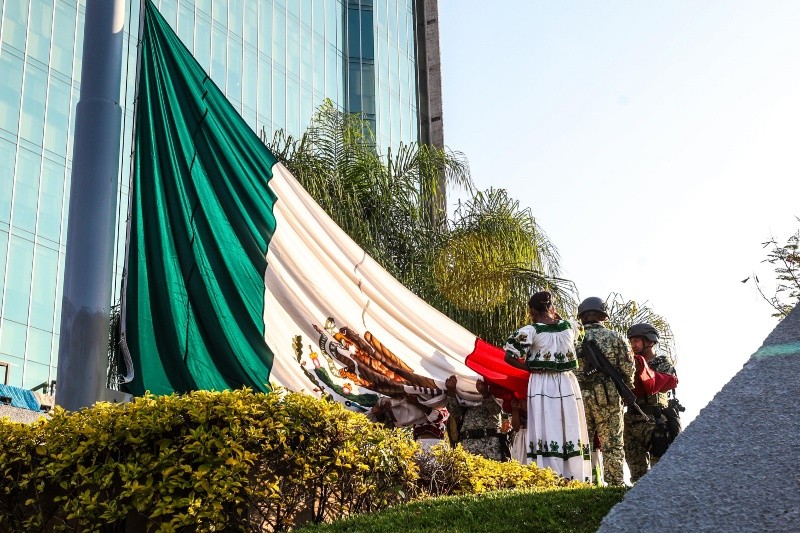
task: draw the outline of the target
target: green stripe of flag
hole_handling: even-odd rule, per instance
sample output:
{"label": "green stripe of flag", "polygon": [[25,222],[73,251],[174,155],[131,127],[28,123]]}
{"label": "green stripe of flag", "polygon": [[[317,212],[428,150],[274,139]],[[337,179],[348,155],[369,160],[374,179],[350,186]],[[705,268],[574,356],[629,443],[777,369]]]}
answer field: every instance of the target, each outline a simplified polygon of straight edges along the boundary
{"label": "green stripe of flag", "polygon": [[135,377],[126,390],[139,396],[147,390],[157,394],[192,390],[237,388],[244,385],[266,391],[273,357],[263,338],[264,276],[267,267],[266,252],[276,224],[271,210],[276,200],[267,184],[276,160],[217,88],[151,3],[146,0],[136,118],[135,156],[126,286],[124,294],[126,339],[133,360]]}

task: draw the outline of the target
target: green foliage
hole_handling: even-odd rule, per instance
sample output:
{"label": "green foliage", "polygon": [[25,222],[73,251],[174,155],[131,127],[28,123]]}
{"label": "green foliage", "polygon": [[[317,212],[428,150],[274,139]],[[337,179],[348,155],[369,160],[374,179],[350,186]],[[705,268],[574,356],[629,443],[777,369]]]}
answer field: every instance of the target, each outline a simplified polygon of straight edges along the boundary
{"label": "green foliage", "polygon": [[[374,533],[394,533],[400,531],[413,531],[417,533],[466,532],[516,533],[528,531],[562,533],[592,533],[597,531],[603,518],[611,508],[622,500],[626,489],[617,487],[602,488],[546,489],[531,491],[502,491],[485,494],[428,499],[401,505],[370,515],[362,515],[315,527],[313,531],[321,533],[367,532]],[[301,530],[308,533],[312,528]]]}
{"label": "green foliage", "polygon": [[490,189],[484,192],[478,192],[468,201],[459,205],[435,257],[434,276],[437,290],[429,292],[423,296],[452,318],[487,341],[501,345],[510,333],[524,324],[527,319],[527,302],[532,292],[546,290],[553,293],[556,307],[565,311],[575,308],[575,288],[571,281],[560,278],[560,261],[557,251],[535,219],[530,209],[521,207],[518,201],[509,197],[505,190]]}
{"label": "green foliage", "polygon": [[[762,261],[773,266],[776,278],[776,286],[773,296],[768,296],[764,293],[757,276],[753,276],[756,287],[761,296],[774,310],[771,316],[780,319],[785,318],[800,301],[800,230],[798,230],[782,245],[773,237],[762,244],[764,248],[770,249],[766,259]],[[748,282],[749,277],[743,281]]]}
{"label": "green foliage", "polygon": [[276,392],[269,395],[240,390],[224,392],[195,392],[188,395],[140,398],[130,404],[99,404],[72,414],[56,408],[52,419],[28,426],[0,419],[0,530],[23,531],[96,531],[106,527],[136,524],[145,531],[213,531],[286,530],[303,521],[317,522],[354,513],[376,510],[406,500],[413,494],[417,472],[412,458],[419,448],[402,433],[386,430],[334,403],[324,402],[303,394]]}
{"label": "green foliage", "polygon": [[656,349],[675,362],[677,358],[675,352],[675,340],[670,325],[664,317],[656,313],[646,303],[639,303],[633,300],[624,300],[620,294],[612,293],[606,300],[608,315],[607,326],[625,336],[629,327],[635,324],[644,322],[653,325],[659,333],[659,341]]}
{"label": "green foliage", "polygon": [[421,453],[416,457],[419,468],[419,477],[418,484],[424,493],[433,496],[474,494],[507,489],[536,489],[572,487],[587,487],[585,483],[563,479],[551,470],[539,468],[535,465],[523,465],[515,461],[499,462],[469,453],[459,445],[453,448],[437,444],[428,452]]}

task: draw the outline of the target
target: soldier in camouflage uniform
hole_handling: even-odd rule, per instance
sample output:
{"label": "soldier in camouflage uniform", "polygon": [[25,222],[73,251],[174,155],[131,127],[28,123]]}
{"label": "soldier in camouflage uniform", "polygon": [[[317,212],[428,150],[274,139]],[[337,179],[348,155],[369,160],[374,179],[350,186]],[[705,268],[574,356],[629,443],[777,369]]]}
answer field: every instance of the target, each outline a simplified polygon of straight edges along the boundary
{"label": "soldier in camouflage uniform", "polygon": [[457,378],[453,375],[445,381],[448,397],[448,403],[447,407],[451,418],[457,420],[459,441],[465,449],[471,453],[499,461],[503,461],[502,445],[501,440],[508,437],[501,431],[502,425],[501,406],[490,393],[487,384],[481,380],[477,380],[476,387],[484,399],[475,405],[468,405],[458,399],[456,391]]}
{"label": "soldier in camouflage uniform", "polygon": [[[668,395],[665,391],[653,394],[639,393],[637,388],[637,403],[641,408],[652,419],[647,419],[631,408],[625,414],[624,442],[626,459],[631,475],[631,481],[635,483],[640,478],[647,473],[648,469],[658,461],[658,457],[649,453],[650,440],[656,426],[656,419],[663,416],[660,409],[668,406]],[[656,355],[654,348],[660,338],[658,332],[651,324],[641,323],[632,326],[628,329],[627,334],[634,354],[642,356],[649,367],[656,372],[665,374],[676,375],[674,367],[669,358],[663,355]]]}
{"label": "soldier in camouflage uniform", "polygon": [[[622,400],[613,382],[599,371],[588,377],[584,371],[584,362],[581,358],[577,375],[583,394],[588,433],[590,440],[596,434],[601,443],[602,449],[604,478],[608,485],[620,486],[624,484],[623,475],[623,460],[624,456],[623,429],[624,425]],[[585,334],[583,340],[593,340],[612,365],[618,370],[627,386],[633,390],[634,363],[627,340],[617,333],[605,327],[603,323],[608,317],[604,301],[597,297],[591,297],[584,300],[578,307],[578,317],[584,327]]]}

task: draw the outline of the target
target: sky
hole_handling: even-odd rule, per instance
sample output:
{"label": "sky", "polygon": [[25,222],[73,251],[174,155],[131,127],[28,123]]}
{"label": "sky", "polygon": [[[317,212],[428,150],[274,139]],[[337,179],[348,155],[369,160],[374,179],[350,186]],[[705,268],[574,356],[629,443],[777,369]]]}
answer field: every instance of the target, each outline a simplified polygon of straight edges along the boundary
{"label": "sky", "polygon": [[[748,360],[778,323],[752,283],[741,283],[755,272],[767,293],[774,293],[774,270],[761,243],[773,237],[782,243],[800,228],[800,40],[800,1],[573,1],[507,0],[501,3],[472,0],[440,0],[439,9],[445,145],[466,155],[477,189],[502,188],[530,210],[560,253],[563,276],[575,282],[580,298],[613,294],[648,305],[669,322],[677,343],[678,396],[687,411],[681,416],[686,426]],[[450,193],[451,205],[464,194]]]}

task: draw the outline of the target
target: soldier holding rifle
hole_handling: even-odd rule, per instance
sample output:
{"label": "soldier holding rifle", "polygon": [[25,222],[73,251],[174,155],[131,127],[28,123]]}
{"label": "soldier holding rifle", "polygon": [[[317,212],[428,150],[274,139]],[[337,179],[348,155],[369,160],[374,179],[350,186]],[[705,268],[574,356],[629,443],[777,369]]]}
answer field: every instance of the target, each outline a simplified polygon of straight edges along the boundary
{"label": "soldier holding rifle", "polygon": [[579,350],[579,369],[577,375],[583,394],[588,433],[591,440],[596,433],[602,445],[604,478],[608,485],[620,486],[624,484],[623,475],[624,446],[623,439],[624,421],[622,397],[618,388],[629,393],[633,389],[634,363],[630,348],[626,339],[617,333],[605,327],[603,323],[608,317],[604,300],[597,297],[588,297],[578,306],[578,317],[583,325],[585,334],[582,342],[601,352],[609,366],[616,371],[617,385],[607,373],[593,364],[587,364],[587,357],[581,357],[585,350]]}

